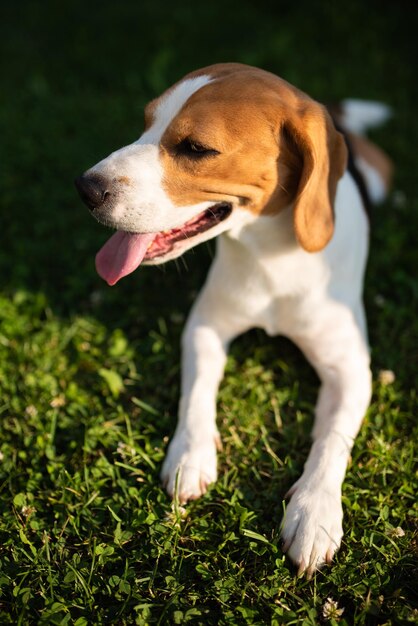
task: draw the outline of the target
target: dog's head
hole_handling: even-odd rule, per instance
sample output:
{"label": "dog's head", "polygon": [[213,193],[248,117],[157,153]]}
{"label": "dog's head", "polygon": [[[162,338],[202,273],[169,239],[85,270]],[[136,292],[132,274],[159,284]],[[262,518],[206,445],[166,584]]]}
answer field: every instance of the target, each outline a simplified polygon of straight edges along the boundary
{"label": "dog's head", "polygon": [[188,75],[145,108],[145,131],[136,142],[113,153],[75,181],[81,196],[97,220],[118,230],[97,255],[96,265],[100,275],[112,285],[143,262],[155,264],[173,259],[197,244],[246,221],[249,215],[272,215],[293,203],[295,235],[301,246],[311,252],[321,250],[333,234],[333,206],[337,183],[346,167],[346,148],[343,138],[335,129],[324,107],[281,79],[267,72],[239,64],[213,65]]}

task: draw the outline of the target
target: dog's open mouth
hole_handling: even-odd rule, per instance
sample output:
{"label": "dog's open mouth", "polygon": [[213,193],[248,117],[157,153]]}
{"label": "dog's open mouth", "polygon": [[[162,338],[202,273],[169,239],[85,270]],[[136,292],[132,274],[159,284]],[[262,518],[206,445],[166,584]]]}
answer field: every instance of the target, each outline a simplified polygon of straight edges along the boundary
{"label": "dog's open mouth", "polygon": [[134,271],[142,261],[149,261],[166,256],[173,250],[175,244],[184,240],[188,240],[212,228],[230,216],[233,206],[229,203],[218,203],[187,222],[183,226],[162,232],[141,234],[118,231],[109,239],[96,256],[96,268],[100,276],[110,285],[116,284],[120,279]]}

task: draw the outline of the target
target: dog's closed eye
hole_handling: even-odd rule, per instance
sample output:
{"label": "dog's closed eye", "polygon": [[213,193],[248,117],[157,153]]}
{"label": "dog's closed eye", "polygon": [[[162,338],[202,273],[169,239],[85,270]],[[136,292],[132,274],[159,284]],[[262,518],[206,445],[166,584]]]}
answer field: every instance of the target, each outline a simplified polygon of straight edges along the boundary
{"label": "dog's closed eye", "polygon": [[193,159],[200,159],[210,157],[214,157],[220,154],[218,150],[211,148],[189,138],[185,138],[175,146],[175,151],[177,156],[182,156]]}

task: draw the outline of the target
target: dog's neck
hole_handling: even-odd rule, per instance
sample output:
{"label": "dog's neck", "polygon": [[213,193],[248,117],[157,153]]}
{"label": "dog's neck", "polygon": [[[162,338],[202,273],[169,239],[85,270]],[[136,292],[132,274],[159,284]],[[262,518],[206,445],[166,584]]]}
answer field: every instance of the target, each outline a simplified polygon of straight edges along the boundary
{"label": "dog's neck", "polygon": [[293,206],[288,206],[276,215],[262,216],[257,217],[249,213],[245,213],[239,222],[220,236],[226,239],[238,242],[259,258],[265,258],[277,256],[278,251],[283,254],[295,251],[299,248],[294,231],[293,220]]}

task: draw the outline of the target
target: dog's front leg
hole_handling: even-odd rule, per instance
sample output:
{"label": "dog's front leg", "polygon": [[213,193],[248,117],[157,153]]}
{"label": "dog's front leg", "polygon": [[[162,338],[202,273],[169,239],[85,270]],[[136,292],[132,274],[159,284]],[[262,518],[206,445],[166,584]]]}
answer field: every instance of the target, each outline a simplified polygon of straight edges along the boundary
{"label": "dog's front leg", "polygon": [[216,423],[216,400],[218,388],[223,375],[228,344],[242,330],[238,321],[223,307],[221,299],[211,296],[211,289],[203,291],[187,322],[182,339],[182,382],[178,424],[173,438],[168,449],[161,476],[169,495],[177,496],[182,503],[197,498],[206,492],[208,485],[217,479],[217,449],[221,445]]}
{"label": "dog's front leg", "polygon": [[342,539],[342,518],[341,489],[352,446],[369,403],[371,394],[371,378],[367,343],[358,327],[350,310],[342,305],[328,303],[312,322],[308,323],[302,334],[294,338],[318,373],[322,384],[317,404],[312,446],[302,475],[289,491],[291,498],[287,508],[282,531],[284,549],[299,568],[299,572],[305,571],[309,576],[326,562],[330,562]]}

